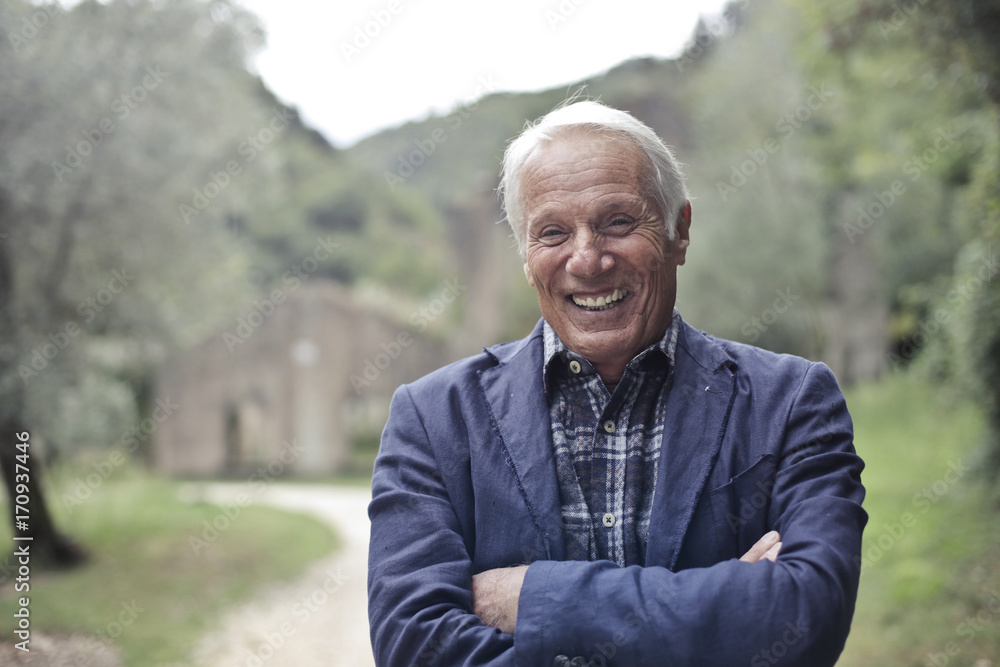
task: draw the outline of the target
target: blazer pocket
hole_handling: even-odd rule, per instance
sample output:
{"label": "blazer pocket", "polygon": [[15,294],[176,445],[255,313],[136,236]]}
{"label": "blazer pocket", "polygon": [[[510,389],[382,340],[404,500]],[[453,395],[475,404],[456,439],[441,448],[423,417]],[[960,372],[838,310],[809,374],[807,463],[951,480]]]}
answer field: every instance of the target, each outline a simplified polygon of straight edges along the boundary
{"label": "blazer pocket", "polygon": [[713,515],[717,533],[728,558],[740,557],[769,530],[768,517],[776,478],[777,457],[768,452],[750,466],[710,493]]}

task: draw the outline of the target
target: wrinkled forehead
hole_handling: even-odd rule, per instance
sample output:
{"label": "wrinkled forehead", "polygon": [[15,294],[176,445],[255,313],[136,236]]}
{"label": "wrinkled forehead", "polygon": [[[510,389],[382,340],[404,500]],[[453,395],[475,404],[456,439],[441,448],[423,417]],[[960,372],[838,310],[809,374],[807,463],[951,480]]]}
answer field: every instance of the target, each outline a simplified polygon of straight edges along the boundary
{"label": "wrinkled forehead", "polygon": [[590,128],[566,127],[550,132],[550,138],[539,142],[525,159],[520,179],[521,203],[525,205],[540,193],[555,191],[572,192],[584,187],[599,175],[617,182],[646,199],[652,199],[650,190],[652,165],[644,151],[629,138],[613,132],[601,132]]}

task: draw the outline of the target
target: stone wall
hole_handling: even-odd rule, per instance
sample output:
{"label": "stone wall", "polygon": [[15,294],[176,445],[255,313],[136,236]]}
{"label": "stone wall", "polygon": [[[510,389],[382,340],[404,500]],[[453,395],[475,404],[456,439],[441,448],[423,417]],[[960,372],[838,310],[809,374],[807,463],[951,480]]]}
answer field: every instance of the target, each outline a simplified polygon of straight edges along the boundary
{"label": "stone wall", "polygon": [[343,288],[331,282],[312,281],[284,295],[279,303],[262,302],[230,327],[191,350],[173,356],[163,367],[157,395],[170,397],[181,408],[159,426],[153,451],[154,467],[163,472],[184,476],[249,475],[263,467],[286,474],[315,475],[334,473],[347,462],[352,432],[382,428],[393,390],[450,361],[446,343],[425,337],[409,325],[361,304]]}

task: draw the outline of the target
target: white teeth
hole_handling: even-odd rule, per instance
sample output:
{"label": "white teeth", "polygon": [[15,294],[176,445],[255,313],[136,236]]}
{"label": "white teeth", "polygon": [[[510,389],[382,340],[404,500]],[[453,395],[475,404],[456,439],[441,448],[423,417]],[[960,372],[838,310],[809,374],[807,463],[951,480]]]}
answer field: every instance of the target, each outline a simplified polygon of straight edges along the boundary
{"label": "white teeth", "polygon": [[572,297],[575,304],[581,307],[593,310],[604,310],[612,306],[621,299],[625,298],[628,294],[627,290],[616,288],[611,295],[598,297],[596,300],[592,297],[584,299],[574,296]]}

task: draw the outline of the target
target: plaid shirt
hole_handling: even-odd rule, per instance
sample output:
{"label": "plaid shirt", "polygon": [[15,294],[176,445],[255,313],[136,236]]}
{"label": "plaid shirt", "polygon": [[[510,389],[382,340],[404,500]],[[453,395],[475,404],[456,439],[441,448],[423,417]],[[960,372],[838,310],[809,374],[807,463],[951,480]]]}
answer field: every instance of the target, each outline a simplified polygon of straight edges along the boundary
{"label": "plaid shirt", "polygon": [[651,509],[664,430],[662,418],[671,383],[680,317],[677,310],[663,337],[628,362],[621,380],[611,394],[591,364],[583,357],[567,349],[548,323],[544,322],[544,379],[550,410],[550,420],[568,559],[575,560],[609,560],[621,566],[644,565]]}

